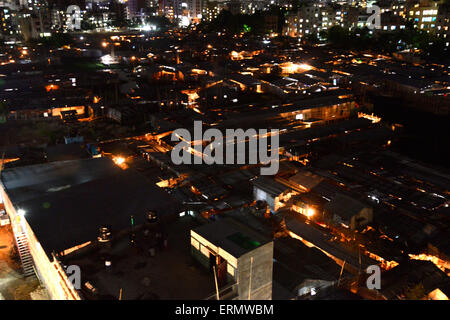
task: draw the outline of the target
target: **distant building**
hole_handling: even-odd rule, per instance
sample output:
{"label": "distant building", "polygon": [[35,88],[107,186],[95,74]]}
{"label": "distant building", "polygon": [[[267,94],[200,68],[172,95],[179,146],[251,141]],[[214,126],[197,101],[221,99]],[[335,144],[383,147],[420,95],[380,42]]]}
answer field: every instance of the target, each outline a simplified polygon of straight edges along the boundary
{"label": "distant building", "polygon": [[204,1],[198,0],[187,0],[183,1],[179,0],[161,0],[159,3],[159,15],[165,16],[171,20],[177,20],[182,25],[187,25],[191,23],[198,23],[202,18],[203,9],[204,5]]}
{"label": "distant building", "polygon": [[264,0],[251,0],[253,1],[247,0],[243,0],[239,2],[240,4],[240,9],[239,13],[244,14],[254,14],[258,11],[263,10],[268,1]]}
{"label": "distant building", "polygon": [[299,8],[297,15],[289,16],[286,22],[287,30],[287,34],[294,37],[302,37],[306,36],[320,32],[322,25],[322,20],[321,8],[317,5],[310,5],[306,6]]}
{"label": "distant building", "polygon": [[126,2],[126,6],[125,8],[126,12],[126,16],[128,20],[132,20],[138,13],[138,0],[129,0]]}
{"label": "distant building", "polygon": [[393,31],[405,29],[406,25],[406,23],[405,19],[399,16],[394,14],[391,12],[385,12],[387,13],[382,13],[380,16],[380,30],[385,31]]}
{"label": "distant building", "polygon": [[264,24],[265,32],[268,33],[277,33],[278,31],[278,16],[276,15],[271,15],[265,14],[264,17]]}
{"label": "distant building", "polygon": [[240,14],[242,9],[242,3],[238,1],[234,0],[232,0],[228,2],[227,1],[226,6],[227,10],[231,12],[232,14],[237,15],[235,14]]}
{"label": "distant building", "polygon": [[449,47],[450,39],[450,5],[447,5],[445,8],[442,4],[439,8],[437,17],[436,22],[436,35],[441,38],[445,39],[445,45]]}
{"label": "distant building", "polygon": [[19,33],[19,27],[17,19],[17,13],[9,7],[1,7],[0,5],[0,38],[4,38],[4,39],[8,38],[13,37]]}
{"label": "distant building", "polygon": [[202,10],[202,20],[208,21],[212,21],[213,20],[218,16],[220,12],[226,8],[226,4],[222,2],[214,1],[210,1],[206,0]]}
{"label": "distant building", "polygon": [[49,12],[38,11],[37,13],[28,14],[28,13],[24,14],[20,14],[19,19],[20,25],[20,29],[25,40],[27,41],[31,39],[37,39],[41,37],[50,36],[51,34],[51,27],[52,23],[50,10]]}
{"label": "distant building", "polygon": [[320,3],[316,3],[314,4],[301,6],[297,13],[288,14],[285,21],[284,34],[293,37],[306,37],[310,35],[318,36],[321,31],[337,25],[343,27],[350,27],[358,17],[354,14],[354,10],[349,10],[352,8],[342,7],[338,7],[337,9],[326,6]]}
{"label": "distant building", "polygon": [[437,20],[438,12],[438,2],[433,2],[428,2],[418,3],[409,8],[408,16],[408,20],[412,21],[415,27],[419,29],[424,30],[428,32],[434,32],[436,29]]}

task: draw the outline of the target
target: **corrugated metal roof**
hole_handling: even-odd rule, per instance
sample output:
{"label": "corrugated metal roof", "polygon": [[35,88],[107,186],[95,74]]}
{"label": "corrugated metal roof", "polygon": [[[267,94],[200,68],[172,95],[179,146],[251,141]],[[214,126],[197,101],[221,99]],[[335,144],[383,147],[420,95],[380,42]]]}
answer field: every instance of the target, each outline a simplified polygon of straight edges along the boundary
{"label": "corrugated metal roof", "polygon": [[256,188],[260,189],[273,196],[278,196],[289,188],[271,178],[261,176],[254,180],[253,179],[253,184]]}
{"label": "corrugated metal roof", "polygon": [[359,201],[352,198],[348,196],[341,194],[337,194],[332,200],[325,205],[325,210],[337,215],[347,220],[349,220],[363,209],[369,207]]}
{"label": "corrugated metal roof", "polygon": [[296,184],[300,185],[307,189],[311,189],[318,185],[322,180],[323,182],[323,178],[308,171],[301,170],[303,171],[300,171],[295,175],[289,178],[289,181]]}

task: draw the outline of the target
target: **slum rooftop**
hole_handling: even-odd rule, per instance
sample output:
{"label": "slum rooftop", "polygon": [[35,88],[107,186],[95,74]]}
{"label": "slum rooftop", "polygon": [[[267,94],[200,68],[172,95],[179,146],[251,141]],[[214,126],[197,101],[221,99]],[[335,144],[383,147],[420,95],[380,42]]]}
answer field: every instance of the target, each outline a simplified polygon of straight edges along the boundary
{"label": "slum rooftop", "polygon": [[54,162],[2,170],[1,181],[14,206],[26,212],[26,219],[48,255],[53,251],[59,252],[87,242],[96,239],[99,227],[109,225],[115,230],[120,230],[126,228],[130,225],[130,215],[135,216],[136,224],[143,223],[147,212],[154,209],[160,216],[176,214],[182,211],[182,205],[168,194],[155,185],[156,181],[142,175],[134,170],[122,170],[107,158],[90,159]]}
{"label": "slum rooftop", "polygon": [[[169,300],[173,299],[202,300],[214,294],[215,290],[213,274],[194,260],[190,252],[190,231],[202,225],[191,217],[187,215],[165,225],[161,230],[167,237],[167,248],[156,247],[155,255],[151,256],[149,252],[151,241],[146,237],[142,229],[135,229],[135,244],[130,243],[129,237],[125,236],[121,237],[112,231],[113,240],[107,258],[111,263],[110,267],[105,267],[105,257],[95,245],[82,250],[75,251],[61,258],[66,265],[75,264],[81,267],[82,280],[81,295],[88,300],[105,299],[140,300]],[[89,289],[86,285],[87,281],[95,290]]]}

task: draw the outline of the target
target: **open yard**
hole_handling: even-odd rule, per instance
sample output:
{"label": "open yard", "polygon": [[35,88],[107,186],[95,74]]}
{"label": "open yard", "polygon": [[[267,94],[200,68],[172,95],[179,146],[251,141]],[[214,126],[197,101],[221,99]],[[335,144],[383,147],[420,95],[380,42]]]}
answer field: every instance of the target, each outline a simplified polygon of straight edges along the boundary
{"label": "open yard", "polygon": [[20,262],[19,257],[15,249],[12,228],[9,225],[0,227],[0,300],[32,300],[49,299],[44,289],[42,288],[37,278],[35,277],[24,278],[21,271]]}

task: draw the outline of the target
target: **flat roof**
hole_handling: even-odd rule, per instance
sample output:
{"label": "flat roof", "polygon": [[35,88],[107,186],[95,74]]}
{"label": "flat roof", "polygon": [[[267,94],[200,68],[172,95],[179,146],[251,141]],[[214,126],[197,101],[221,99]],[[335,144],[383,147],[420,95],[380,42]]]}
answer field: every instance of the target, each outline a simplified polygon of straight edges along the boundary
{"label": "flat roof", "polygon": [[269,239],[245,226],[229,218],[220,218],[218,221],[201,226],[192,231],[213,244],[221,248],[236,258],[237,258],[271,241]]}
{"label": "flat roof", "polygon": [[[190,230],[200,224],[190,216],[186,215],[169,224],[165,224],[161,231],[168,237],[168,248],[161,248],[157,247],[155,256],[150,256],[149,250],[153,243],[145,236],[144,229],[136,230],[135,245],[130,245],[130,240],[126,235],[122,236],[113,233],[110,255],[111,267],[106,268],[98,247],[92,246],[86,250],[74,252],[62,258],[62,262],[67,265],[77,265],[81,268],[82,282],[81,293],[86,300],[103,300],[111,298],[119,299],[120,292],[122,291],[122,300],[137,300],[204,299],[215,293],[214,273],[198,263],[191,255],[190,240]],[[90,294],[83,284],[88,281],[98,290],[98,294]]]}
{"label": "flat roof", "polygon": [[130,226],[130,215],[134,216],[136,225],[144,222],[145,214],[150,210],[155,210],[160,216],[176,214],[182,211],[182,205],[170,195],[155,185],[153,181],[132,169],[122,170],[107,158],[64,161],[7,169],[2,172],[1,180],[8,195],[16,208],[25,209],[25,217],[46,253],[63,251],[80,244],[96,239],[99,227],[107,225],[114,230],[121,230]]}

